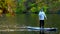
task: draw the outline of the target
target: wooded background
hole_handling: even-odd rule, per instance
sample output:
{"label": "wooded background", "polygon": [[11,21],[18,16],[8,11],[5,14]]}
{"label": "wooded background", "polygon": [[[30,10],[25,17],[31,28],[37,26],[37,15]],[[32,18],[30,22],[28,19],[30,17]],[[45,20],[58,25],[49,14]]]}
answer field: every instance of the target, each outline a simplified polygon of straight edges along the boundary
{"label": "wooded background", "polygon": [[43,7],[45,12],[48,13],[60,13],[60,0],[0,0],[0,7],[4,7],[4,8],[8,9],[8,6],[7,5],[9,4],[12,10],[15,12],[21,14],[19,13],[26,12],[35,13],[39,12],[42,7]]}

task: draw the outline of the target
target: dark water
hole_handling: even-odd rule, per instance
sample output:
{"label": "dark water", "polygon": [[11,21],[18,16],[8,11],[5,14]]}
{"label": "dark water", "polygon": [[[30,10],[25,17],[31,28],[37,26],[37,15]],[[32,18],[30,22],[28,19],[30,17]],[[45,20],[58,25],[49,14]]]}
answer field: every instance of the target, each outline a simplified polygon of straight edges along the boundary
{"label": "dark water", "polygon": [[25,31],[21,32],[0,32],[0,34],[40,34],[37,32],[28,32]]}
{"label": "dark water", "polygon": [[[29,15],[23,14],[16,14],[18,15],[11,17],[13,16],[6,16],[0,17],[0,25],[7,25],[7,26],[11,25],[24,26],[39,26],[39,22],[38,15],[36,14],[27,14]],[[45,27],[51,27],[49,28],[55,27],[53,28],[58,28],[57,32],[48,32],[50,33],[46,32],[46,34],[59,34],[60,30],[60,15],[58,14],[47,14],[47,18],[49,19],[45,20]],[[19,32],[16,31],[14,32],[0,32],[0,34],[39,34],[39,32],[31,31],[33,32],[24,31],[20,32],[22,31],[17,31]]]}

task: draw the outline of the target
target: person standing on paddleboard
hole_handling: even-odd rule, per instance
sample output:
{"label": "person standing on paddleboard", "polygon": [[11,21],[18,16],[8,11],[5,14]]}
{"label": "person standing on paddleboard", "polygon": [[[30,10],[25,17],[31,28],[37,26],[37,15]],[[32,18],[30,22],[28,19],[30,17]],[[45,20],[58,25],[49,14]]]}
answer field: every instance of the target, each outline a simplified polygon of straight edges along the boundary
{"label": "person standing on paddleboard", "polygon": [[39,16],[40,27],[44,28],[44,23],[45,17],[47,19],[45,12],[44,13],[43,7],[39,12],[38,16]]}

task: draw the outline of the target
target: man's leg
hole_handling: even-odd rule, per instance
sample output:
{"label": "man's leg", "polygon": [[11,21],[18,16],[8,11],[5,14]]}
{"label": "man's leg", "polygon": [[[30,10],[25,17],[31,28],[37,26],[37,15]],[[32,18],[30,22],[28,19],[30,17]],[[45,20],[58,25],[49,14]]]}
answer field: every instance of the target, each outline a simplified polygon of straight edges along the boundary
{"label": "man's leg", "polygon": [[44,20],[40,20],[40,27],[44,28]]}
{"label": "man's leg", "polygon": [[40,31],[40,34],[44,34],[44,24],[44,20],[40,20],[40,28],[43,28],[43,30]]}

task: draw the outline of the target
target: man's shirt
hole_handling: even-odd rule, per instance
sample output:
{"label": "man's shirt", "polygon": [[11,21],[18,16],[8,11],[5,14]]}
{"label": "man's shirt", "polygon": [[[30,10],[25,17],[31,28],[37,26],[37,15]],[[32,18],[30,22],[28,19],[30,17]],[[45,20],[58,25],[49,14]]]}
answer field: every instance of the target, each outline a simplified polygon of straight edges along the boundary
{"label": "man's shirt", "polygon": [[42,11],[40,11],[39,14],[39,20],[45,20],[43,19],[47,17],[46,16],[44,12]]}

